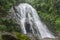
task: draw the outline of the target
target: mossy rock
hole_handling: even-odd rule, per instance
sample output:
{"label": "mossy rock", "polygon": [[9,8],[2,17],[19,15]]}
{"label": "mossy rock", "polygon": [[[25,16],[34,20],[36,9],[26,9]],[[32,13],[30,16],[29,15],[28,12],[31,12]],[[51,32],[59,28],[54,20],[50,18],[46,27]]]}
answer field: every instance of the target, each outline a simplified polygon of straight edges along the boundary
{"label": "mossy rock", "polygon": [[10,35],[4,34],[6,35],[2,35],[2,39],[5,40],[16,40],[18,39]]}
{"label": "mossy rock", "polygon": [[30,40],[29,37],[26,36],[17,32],[16,35],[19,40]]}
{"label": "mossy rock", "polygon": [[18,32],[15,32],[15,34],[10,33],[6,34],[3,34],[1,35],[3,40],[30,40],[29,37],[25,36],[25,35]]}

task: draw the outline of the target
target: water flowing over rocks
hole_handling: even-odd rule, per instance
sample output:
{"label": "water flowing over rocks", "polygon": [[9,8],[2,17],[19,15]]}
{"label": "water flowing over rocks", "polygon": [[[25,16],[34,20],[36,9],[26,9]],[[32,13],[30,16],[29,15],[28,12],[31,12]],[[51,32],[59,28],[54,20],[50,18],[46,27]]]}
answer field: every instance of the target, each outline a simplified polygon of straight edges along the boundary
{"label": "water flowing over rocks", "polygon": [[[31,38],[32,36],[32,34],[36,34],[40,40],[40,38],[54,38],[56,37],[52,34],[52,32],[48,30],[47,26],[43,23],[42,22],[39,17],[37,11],[30,5],[26,3],[23,3],[19,4],[20,5],[13,7],[15,8],[11,8],[11,10],[9,12],[11,13],[11,17],[16,18],[14,19],[18,21],[17,22],[20,26],[22,33],[28,35],[28,33],[31,33]],[[34,40],[35,40],[35,39],[34,38]]]}

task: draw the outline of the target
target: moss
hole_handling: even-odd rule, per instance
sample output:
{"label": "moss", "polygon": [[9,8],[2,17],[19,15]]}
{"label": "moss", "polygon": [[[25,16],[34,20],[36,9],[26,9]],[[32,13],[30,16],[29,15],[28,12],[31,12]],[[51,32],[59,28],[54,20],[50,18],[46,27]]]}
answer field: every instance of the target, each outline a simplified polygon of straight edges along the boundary
{"label": "moss", "polygon": [[[19,33],[21,32],[12,32],[14,33],[8,32],[2,32],[2,34],[0,34],[1,36],[1,40],[30,40],[29,37],[25,36],[26,35]],[[7,33],[7,34],[6,35],[6,33]]]}
{"label": "moss", "polygon": [[17,32],[16,34],[18,39],[21,40],[31,40],[26,36]]}

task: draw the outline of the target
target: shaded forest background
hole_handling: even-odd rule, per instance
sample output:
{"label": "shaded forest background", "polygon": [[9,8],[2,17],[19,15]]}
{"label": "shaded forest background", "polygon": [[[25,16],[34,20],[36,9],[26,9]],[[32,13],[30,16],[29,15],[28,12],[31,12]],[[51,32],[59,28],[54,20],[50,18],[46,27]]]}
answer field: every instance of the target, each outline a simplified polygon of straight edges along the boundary
{"label": "shaded forest background", "polygon": [[[51,31],[55,33],[59,33],[60,31],[60,0],[30,0],[29,2],[37,11],[41,19],[41,21],[42,19],[44,23],[48,26]],[[27,2],[28,2],[28,1],[27,0]]]}
{"label": "shaded forest background", "polygon": [[41,20],[48,26],[50,30],[56,34],[58,34],[60,31],[60,0],[0,0],[0,31],[9,31],[7,32],[15,31],[19,32],[19,29],[17,27],[19,26],[14,19],[9,19],[8,21],[7,17],[9,9],[14,6],[20,3],[28,3],[32,5],[37,11],[39,15]]}

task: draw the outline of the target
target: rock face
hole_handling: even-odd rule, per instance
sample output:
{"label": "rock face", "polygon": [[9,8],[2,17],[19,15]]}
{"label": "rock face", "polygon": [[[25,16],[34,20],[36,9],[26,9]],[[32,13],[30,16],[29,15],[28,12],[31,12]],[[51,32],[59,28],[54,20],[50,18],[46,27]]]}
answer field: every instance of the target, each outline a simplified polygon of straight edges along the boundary
{"label": "rock face", "polygon": [[25,36],[26,35],[19,33],[21,32],[1,32],[0,35],[0,40],[30,40],[29,37]]}
{"label": "rock face", "polygon": [[5,40],[16,40],[18,39],[10,35],[2,35],[2,39]]}
{"label": "rock face", "polygon": [[50,38],[52,39],[48,38],[44,38],[46,39],[40,39],[43,40],[60,40],[59,38]]}
{"label": "rock face", "polygon": [[33,35],[29,33],[29,34],[26,35],[32,40],[36,40]]}

